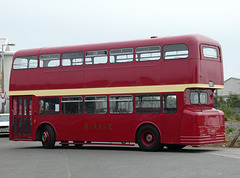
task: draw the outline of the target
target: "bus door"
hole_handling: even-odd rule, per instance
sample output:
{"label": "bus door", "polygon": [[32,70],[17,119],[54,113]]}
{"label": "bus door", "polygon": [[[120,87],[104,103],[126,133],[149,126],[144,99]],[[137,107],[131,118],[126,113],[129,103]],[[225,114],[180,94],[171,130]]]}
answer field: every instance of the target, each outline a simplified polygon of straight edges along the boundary
{"label": "bus door", "polygon": [[13,138],[27,139],[32,137],[32,97],[30,96],[20,96],[16,97],[13,97],[12,111],[13,113],[13,131],[12,129],[13,134]]}

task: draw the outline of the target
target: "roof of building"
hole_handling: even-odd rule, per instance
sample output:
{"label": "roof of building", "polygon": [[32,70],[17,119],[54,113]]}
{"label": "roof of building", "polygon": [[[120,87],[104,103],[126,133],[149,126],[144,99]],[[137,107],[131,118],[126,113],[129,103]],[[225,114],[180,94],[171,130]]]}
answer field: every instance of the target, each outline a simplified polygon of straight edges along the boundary
{"label": "roof of building", "polygon": [[239,78],[231,77],[229,78],[228,79],[224,81],[224,83],[230,80],[240,80]]}

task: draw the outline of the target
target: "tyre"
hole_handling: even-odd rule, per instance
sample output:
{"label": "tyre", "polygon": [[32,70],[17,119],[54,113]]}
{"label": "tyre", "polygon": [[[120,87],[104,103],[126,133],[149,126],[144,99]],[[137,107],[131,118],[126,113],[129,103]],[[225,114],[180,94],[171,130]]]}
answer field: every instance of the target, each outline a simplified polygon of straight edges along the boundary
{"label": "tyre", "polygon": [[186,145],[172,144],[167,144],[166,147],[170,150],[180,150],[186,146]]}
{"label": "tyre", "polygon": [[53,148],[55,144],[56,138],[54,130],[50,125],[46,125],[43,130],[41,136],[42,144],[44,148],[49,149]]}
{"label": "tyre", "polygon": [[163,148],[163,146],[160,142],[160,136],[159,132],[156,127],[155,127],[152,125],[144,125],[138,130],[137,135],[137,142],[141,150],[146,151],[155,151],[159,150]]}

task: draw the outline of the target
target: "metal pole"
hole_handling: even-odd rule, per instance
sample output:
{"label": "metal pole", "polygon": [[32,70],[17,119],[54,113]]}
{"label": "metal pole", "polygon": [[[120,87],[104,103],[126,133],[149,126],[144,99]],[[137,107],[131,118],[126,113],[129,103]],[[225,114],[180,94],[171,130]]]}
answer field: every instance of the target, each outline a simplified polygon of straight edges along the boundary
{"label": "metal pole", "polygon": [[[1,79],[1,87],[3,93],[4,91],[4,65],[3,67],[4,63],[4,46],[6,46],[6,44],[3,44],[2,47],[2,53],[1,68],[2,72]],[[4,103],[2,103],[2,105],[1,112],[4,113]]]}
{"label": "metal pole", "polygon": [[[2,69],[2,75],[1,84],[2,92],[4,92],[4,46],[15,46],[15,44],[2,44],[2,58],[1,63],[2,67],[1,65]],[[2,103],[2,111],[0,112],[4,113],[5,112],[4,103]]]}

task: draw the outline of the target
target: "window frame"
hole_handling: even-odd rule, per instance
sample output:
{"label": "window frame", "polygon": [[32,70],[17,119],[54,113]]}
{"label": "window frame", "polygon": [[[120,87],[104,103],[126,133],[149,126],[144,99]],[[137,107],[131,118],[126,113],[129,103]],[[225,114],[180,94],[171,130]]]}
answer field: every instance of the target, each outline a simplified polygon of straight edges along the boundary
{"label": "window frame", "polygon": [[[38,101],[39,114],[42,115],[59,115],[60,113],[60,101],[59,97],[40,97]],[[55,110],[50,110],[49,111],[44,108],[42,111],[41,107],[42,108],[41,100],[44,99],[53,99],[53,98],[57,100],[55,101],[59,100],[57,101],[59,102],[54,104],[53,102]],[[44,103],[46,102],[45,100]],[[56,109],[58,110],[57,112]],[[57,106],[58,108],[56,108]]]}
{"label": "window frame", "polygon": [[[61,97],[61,113],[64,115],[79,115],[83,113],[83,97],[81,96],[63,96],[65,97]],[[75,113],[66,113],[64,112],[64,108],[68,106],[64,106],[64,103],[76,103],[80,105],[79,111],[81,112]],[[63,99],[68,99],[66,98],[70,99],[77,98],[80,100],[73,100],[63,101]],[[81,102],[78,102],[79,101]]]}
{"label": "window frame", "polygon": [[[38,56],[36,55],[30,55],[28,56],[19,56],[14,59],[13,64],[13,69],[16,70],[32,69],[36,69],[38,66]],[[24,67],[20,68],[15,68],[16,65],[15,62],[17,59],[26,59],[27,60],[27,64],[26,68],[22,68]],[[30,66],[30,60],[32,60],[34,56],[35,57],[37,58],[33,60],[36,60],[36,66],[32,67],[28,67]]]}
{"label": "window frame", "polygon": [[[108,50],[94,50],[90,51],[85,51],[84,61],[85,65],[96,65],[103,64],[107,64],[109,59],[107,58],[109,58],[108,55]],[[94,62],[94,58],[95,58],[98,57],[96,58],[101,57],[106,57],[106,61],[100,63],[96,63]],[[85,59],[90,58],[93,57],[93,59],[90,61],[88,61]],[[100,52],[102,51],[105,53],[103,54],[97,54]],[[95,54],[89,55],[87,54],[90,53],[98,53],[94,55]],[[88,57],[89,56],[91,57]]]}
{"label": "window frame", "polygon": [[[157,114],[161,113],[161,95],[159,94],[136,94],[135,97],[135,113],[140,114]],[[160,103],[156,103],[159,104],[159,107],[140,107],[136,106],[138,105],[137,102],[142,105],[143,102],[159,102]],[[146,100],[142,101],[144,100],[139,101],[138,102],[137,97],[141,97],[141,99],[144,97],[155,97],[153,96],[159,97],[159,100],[154,100],[152,99],[150,100]],[[150,110],[149,111],[142,112],[138,112],[137,109],[144,109],[142,110],[146,109],[145,110],[149,109]],[[155,109],[157,110],[155,112],[151,111],[153,112],[150,111],[152,108],[152,110]],[[151,106],[153,106],[153,104],[151,103]]]}
{"label": "window frame", "polygon": [[[59,53],[54,53],[50,54],[41,54],[39,57],[39,67],[42,68],[54,68],[59,67],[61,62],[60,55]],[[51,62],[52,61],[58,61],[58,65],[50,66],[49,66],[49,62]],[[49,60],[48,65],[48,66],[44,66],[43,63],[44,60],[47,60],[45,61]],[[49,58],[41,59],[41,57],[46,56],[49,55]],[[59,58],[50,57],[54,55],[57,55],[58,57]],[[42,61],[42,66],[41,64]]]}
{"label": "window frame", "polygon": [[[219,62],[220,61],[221,62],[220,48],[217,46],[212,45],[202,44],[201,47],[201,58],[204,60],[209,60]],[[203,49],[206,48],[212,48],[216,50],[217,54],[217,58],[207,57],[204,55],[204,50]]]}
{"label": "window frame", "polygon": [[[109,113],[112,114],[131,114],[133,113],[134,105],[133,99],[133,95],[110,95],[109,98]],[[132,99],[129,101],[119,100],[119,102],[131,102],[132,106],[129,107],[131,107],[131,111],[127,110],[129,112],[122,112],[118,110],[115,112],[115,111],[113,112],[111,107],[112,105],[111,101],[112,102],[118,102],[118,99],[111,100],[111,97],[116,97],[114,98],[119,97],[129,97]],[[119,109],[118,107],[117,109]]]}
{"label": "window frame", "polygon": [[[193,105],[208,105],[209,100],[208,96],[209,98],[208,92],[200,90],[195,90],[197,91],[192,90],[194,91],[190,91],[190,103]],[[192,103],[192,93],[197,93],[198,101],[197,103]],[[205,103],[202,102],[201,98],[201,94],[206,94],[207,98],[206,96],[207,101],[206,99],[207,102]]]}
{"label": "window frame", "polygon": [[[157,61],[161,59],[161,49],[162,49],[160,45],[154,45],[152,46],[140,46],[135,49],[135,61],[139,62],[152,61]],[[149,59],[154,57],[143,57],[142,59],[146,59],[145,60],[141,60],[141,57],[142,56],[139,56],[139,60],[137,56],[139,53],[140,55],[143,54],[153,54],[153,51],[152,53],[148,51],[151,51],[149,50],[141,52],[143,53],[136,51],[141,48],[146,48],[150,49],[152,47],[159,47],[159,52],[157,52],[157,49],[155,53],[159,53],[159,55],[160,55],[158,59]]]}
{"label": "window frame", "polygon": [[[164,114],[173,114],[177,113],[177,107],[178,109],[177,104],[177,94],[175,93],[164,93],[162,96],[162,109]],[[168,97],[169,96],[176,96],[176,100],[174,104],[176,104],[176,107],[174,108],[167,108],[166,105],[168,104],[164,103],[167,101],[165,101],[166,97]]]}
{"label": "window frame", "polygon": [[[84,64],[84,52],[80,51],[78,52],[66,52],[62,54],[61,59],[61,65],[64,67],[76,66],[80,66]],[[82,57],[83,58],[78,58],[68,59],[70,58],[63,59],[64,55],[79,54],[78,53],[83,55],[78,57]],[[75,59],[82,59],[81,64],[77,64],[73,65],[73,60]],[[65,60],[70,60],[70,65],[62,65],[65,63],[63,61]],[[75,63],[79,63],[81,62],[77,62]]]}
{"label": "window frame", "polygon": [[[84,113],[87,114],[99,114],[104,115],[102,114],[107,114],[108,109],[108,105],[107,96],[105,95],[96,95],[96,96],[85,96],[84,99]],[[95,100],[95,104],[94,108],[95,106],[94,110],[95,109],[94,111],[98,111],[96,109],[96,102],[102,101],[105,102],[106,106],[105,108],[103,107],[98,110],[102,110],[105,112],[95,112],[93,113],[87,111],[89,110],[85,110],[89,107],[86,106],[86,103],[90,103],[90,102],[94,103]],[[94,100],[87,100],[87,98],[89,98],[91,97],[94,98],[92,97],[96,97],[95,98]],[[96,98],[100,98],[105,98],[105,100],[99,99],[98,101]],[[104,105],[102,102],[101,105]]]}
{"label": "window frame", "polygon": [[[111,49],[109,53],[109,61],[111,64],[120,63],[126,63],[133,62],[134,58],[134,48],[114,48],[116,49]],[[116,56],[116,59],[118,55],[119,56],[127,56],[126,58],[122,59],[117,59],[113,61],[112,63],[111,58],[111,56]],[[117,53],[113,53],[114,50],[119,50],[122,52]],[[123,52],[123,50],[129,50],[127,49],[131,49],[131,52]],[[128,56],[132,56],[132,58],[128,58]],[[116,55],[112,55],[112,53],[114,54]],[[118,62],[119,61],[121,62]]]}
{"label": "window frame", "polygon": [[[189,56],[189,48],[187,44],[183,43],[178,43],[174,44],[167,44],[162,47],[163,49],[162,51],[163,55],[162,55],[164,60],[176,60],[180,59],[178,60],[187,59]],[[171,49],[173,50],[166,50],[166,48],[171,46],[175,46],[176,49],[179,44],[179,46],[181,45],[185,47],[186,47],[186,49],[180,50],[174,50],[174,48]],[[169,55],[170,57],[172,56],[172,58],[166,58],[166,52],[176,52],[176,54],[174,55]],[[187,49],[187,54],[183,53],[185,54],[177,54],[177,52],[186,51]],[[179,57],[179,56],[183,56],[184,57]]]}

